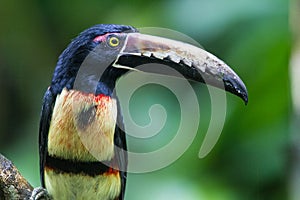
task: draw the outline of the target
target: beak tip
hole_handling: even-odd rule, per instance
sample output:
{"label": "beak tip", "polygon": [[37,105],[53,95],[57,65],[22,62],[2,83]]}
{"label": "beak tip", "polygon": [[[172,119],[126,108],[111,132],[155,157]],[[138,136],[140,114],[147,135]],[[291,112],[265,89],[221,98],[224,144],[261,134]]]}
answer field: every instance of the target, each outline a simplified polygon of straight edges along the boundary
{"label": "beak tip", "polygon": [[244,101],[245,105],[249,104],[248,103],[248,93],[247,89],[245,85],[242,81],[243,80],[239,80],[237,86],[235,86],[236,92],[239,97]]}
{"label": "beak tip", "polygon": [[248,93],[246,87],[242,88],[244,89],[239,88],[233,91],[231,90],[227,90],[241,98],[244,102],[246,106],[248,103]]}
{"label": "beak tip", "polygon": [[248,103],[248,92],[246,87],[242,80],[236,75],[232,76],[223,77],[223,81],[225,85],[225,90],[230,92],[238,96],[244,101],[245,105],[249,104]]}
{"label": "beak tip", "polygon": [[248,94],[246,91],[245,93],[241,94],[241,98],[242,98],[246,106],[248,103]]}
{"label": "beak tip", "polygon": [[248,103],[248,92],[246,87],[244,83],[242,82],[241,81],[242,89],[240,92],[240,96],[243,100],[246,106]]}

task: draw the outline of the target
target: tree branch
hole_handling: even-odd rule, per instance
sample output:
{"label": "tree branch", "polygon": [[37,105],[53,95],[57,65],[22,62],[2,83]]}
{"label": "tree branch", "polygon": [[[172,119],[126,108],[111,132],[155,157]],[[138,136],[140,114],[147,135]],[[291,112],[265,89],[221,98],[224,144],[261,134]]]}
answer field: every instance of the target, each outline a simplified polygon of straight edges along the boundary
{"label": "tree branch", "polygon": [[28,182],[20,173],[17,169],[12,163],[11,161],[6,158],[1,154],[0,155],[0,199],[10,200],[25,199],[29,199],[32,193],[33,189],[33,188]]}

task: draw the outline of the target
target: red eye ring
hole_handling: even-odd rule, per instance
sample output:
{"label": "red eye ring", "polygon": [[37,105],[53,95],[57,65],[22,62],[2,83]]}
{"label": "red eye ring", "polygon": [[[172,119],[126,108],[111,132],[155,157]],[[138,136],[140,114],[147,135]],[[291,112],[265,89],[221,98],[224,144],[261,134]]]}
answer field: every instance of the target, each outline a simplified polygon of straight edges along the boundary
{"label": "red eye ring", "polygon": [[108,35],[98,35],[100,36],[96,36],[93,40],[93,42],[102,42],[106,40],[106,36]]}

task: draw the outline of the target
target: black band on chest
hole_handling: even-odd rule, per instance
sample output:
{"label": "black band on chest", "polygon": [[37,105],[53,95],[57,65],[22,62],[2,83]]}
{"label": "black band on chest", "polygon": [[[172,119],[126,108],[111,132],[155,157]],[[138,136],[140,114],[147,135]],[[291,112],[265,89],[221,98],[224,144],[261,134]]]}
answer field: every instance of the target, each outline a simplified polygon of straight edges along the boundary
{"label": "black band on chest", "polygon": [[101,162],[83,162],[70,160],[53,157],[47,154],[45,165],[46,168],[49,168],[53,170],[58,173],[66,173],[79,174],[83,174],[91,176],[95,176],[103,174],[110,171],[112,169]]}

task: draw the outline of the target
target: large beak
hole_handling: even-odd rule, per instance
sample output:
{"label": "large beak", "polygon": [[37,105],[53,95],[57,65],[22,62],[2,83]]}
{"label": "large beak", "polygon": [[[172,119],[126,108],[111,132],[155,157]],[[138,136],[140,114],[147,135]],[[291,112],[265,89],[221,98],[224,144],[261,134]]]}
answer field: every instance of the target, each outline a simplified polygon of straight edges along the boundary
{"label": "large beak", "polygon": [[[175,69],[185,77],[191,80],[205,83],[225,90],[242,98],[247,105],[248,99],[248,95],[246,87],[244,83],[234,71],[220,59],[206,51],[198,47],[178,41],[160,37],[136,33],[128,33],[123,47],[117,61],[123,65],[135,67],[140,64],[143,64],[147,62],[154,62],[168,65]],[[127,59],[130,56],[135,56],[134,64]]]}

